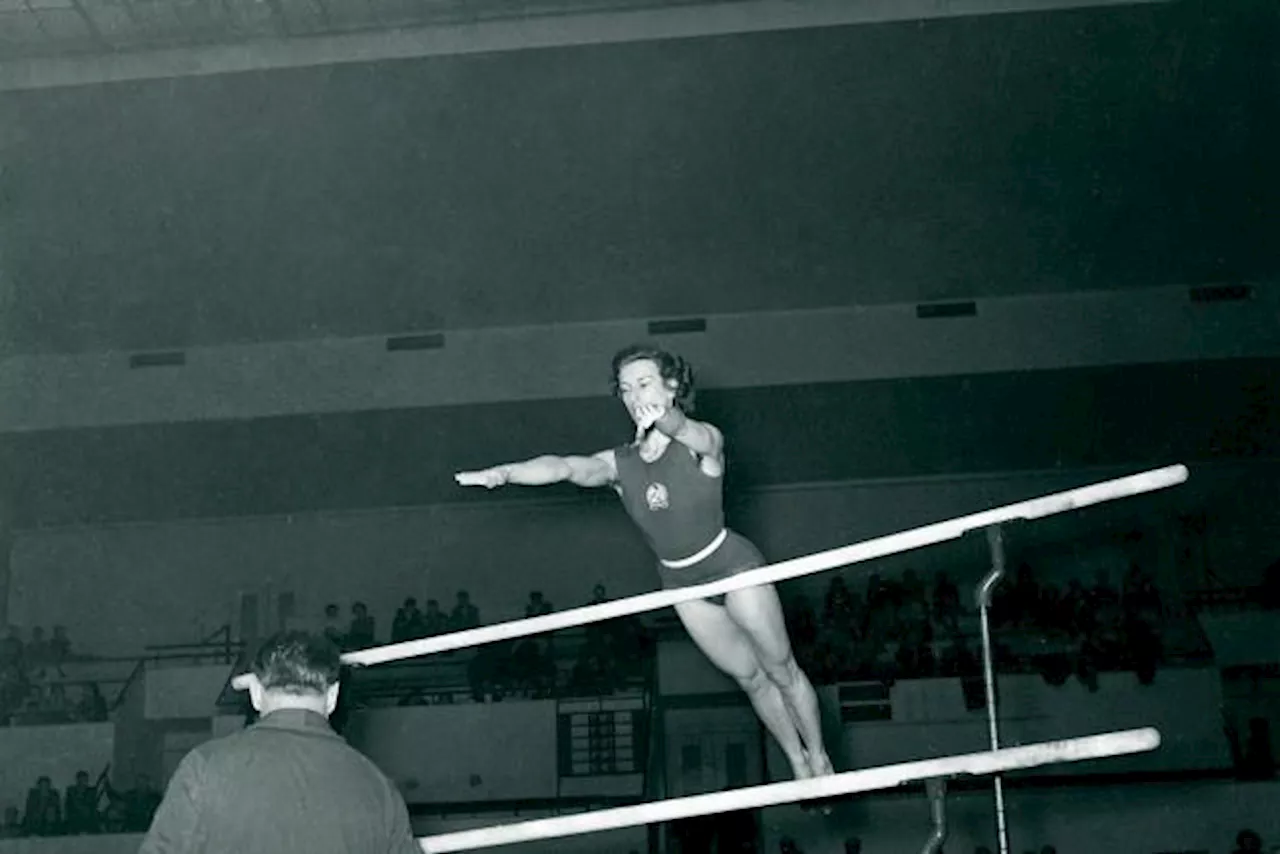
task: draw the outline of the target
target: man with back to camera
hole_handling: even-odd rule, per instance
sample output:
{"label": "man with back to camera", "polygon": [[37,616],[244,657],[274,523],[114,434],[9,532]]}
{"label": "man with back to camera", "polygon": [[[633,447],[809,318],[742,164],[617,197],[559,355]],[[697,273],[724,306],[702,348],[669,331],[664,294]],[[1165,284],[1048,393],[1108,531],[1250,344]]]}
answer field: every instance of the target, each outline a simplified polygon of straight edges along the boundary
{"label": "man with back to camera", "polygon": [[138,854],[380,854],[422,854],[413,836],[404,799],[391,782],[372,762],[349,745],[331,728],[328,719],[337,705],[340,666],[339,651],[326,637],[290,630],[266,640],[253,659],[250,672],[236,678],[234,685],[247,688],[260,720],[238,733],[201,744],[185,756],[174,775]]}

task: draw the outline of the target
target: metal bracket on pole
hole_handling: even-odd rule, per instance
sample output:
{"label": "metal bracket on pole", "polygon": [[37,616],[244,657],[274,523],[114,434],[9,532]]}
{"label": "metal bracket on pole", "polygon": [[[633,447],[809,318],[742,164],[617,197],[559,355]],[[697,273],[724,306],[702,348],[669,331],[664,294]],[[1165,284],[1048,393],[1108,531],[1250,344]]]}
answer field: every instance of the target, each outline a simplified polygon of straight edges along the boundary
{"label": "metal bracket on pole", "polygon": [[933,830],[922,850],[922,854],[940,854],[947,835],[946,810],[945,800],[946,790],[946,781],[940,778],[926,780],[926,791],[929,799],[933,826]]}

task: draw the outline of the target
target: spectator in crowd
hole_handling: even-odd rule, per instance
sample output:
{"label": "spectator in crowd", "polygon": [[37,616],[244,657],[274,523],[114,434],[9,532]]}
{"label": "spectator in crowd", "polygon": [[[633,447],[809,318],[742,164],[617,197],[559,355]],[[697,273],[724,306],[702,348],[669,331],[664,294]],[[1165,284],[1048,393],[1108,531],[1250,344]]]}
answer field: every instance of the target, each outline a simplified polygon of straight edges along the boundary
{"label": "spectator in crowd", "polygon": [[1040,595],[1040,587],[1028,562],[1021,560],[1014,569],[1013,576],[1005,586],[996,590],[996,598],[1003,607],[993,609],[992,620],[1000,625],[1027,626],[1033,624],[1039,611]]}
{"label": "spectator in crowd", "polygon": [[933,597],[933,615],[940,628],[948,632],[959,631],[959,620],[962,614],[963,610],[958,588],[945,571],[939,571],[935,577]]}
{"label": "spectator in crowd", "polygon": [[[872,573],[867,579],[864,599],[839,575],[830,580],[818,621],[802,593],[787,597],[786,616],[796,655],[806,670],[811,668],[829,680],[920,678],[935,674],[962,675],[973,670],[975,639],[966,637],[958,586],[946,572],[938,572],[929,591],[912,569],[904,570],[900,581]],[[1152,680],[1163,655],[1159,597],[1149,576],[1136,567],[1131,568],[1124,597],[1115,590],[1106,572],[1096,574],[1092,587],[1071,579],[1063,596],[1056,587],[1037,578],[1030,563],[1023,560],[1008,586],[998,588],[993,620],[1013,630],[999,635],[993,653],[998,666],[1032,666],[1051,684],[1061,685],[1074,673],[1090,690],[1097,690],[1102,670],[1130,668],[1144,684]],[[1010,614],[1018,602],[1023,613]]]}
{"label": "spectator in crowd", "polygon": [[[523,639],[515,647],[512,660],[512,672],[516,688],[525,692],[528,696],[539,699],[551,696],[555,687],[557,672],[554,660],[553,633],[542,633]],[[553,605],[545,599],[542,591],[532,590],[525,608],[525,618],[533,618],[553,613]]]}
{"label": "spectator in crowd", "polygon": [[47,776],[39,776],[35,787],[29,790],[23,818],[23,830],[26,835],[37,836],[55,835],[60,830],[62,823],[62,806],[59,793],[53,788],[51,778]]}
{"label": "spectator in crowd", "polygon": [[362,649],[375,645],[376,627],[375,619],[369,612],[365,603],[357,601],[352,606],[352,616],[347,635],[347,647],[351,649]]}
{"label": "spectator in crowd", "polygon": [[50,662],[50,648],[45,636],[44,627],[36,626],[31,629],[31,638],[26,647],[25,663],[30,673],[37,678],[42,678]]}
{"label": "spectator in crowd", "polygon": [[139,833],[146,831],[152,820],[162,800],[162,795],[156,788],[147,774],[138,774],[134,787],[123,792],[114,788],[108,780],[104,781],[105,792],[109,800],[109,812],[114,820],[112,830],[116,832]]}
{"label": "spectator in crowd", "polygon": [[1059,626],[1075,638],[1086,635],[1091,631],[1093,626],[1088,593],[1078,579],[1073,578],[1068,581],[1065,593],[1061,599],[1059,613]]}
{"label": "spectator in crowd", "polygon": [[575,696],[606,696],[613,693],[616,685],[613,672],[605,653],[584,646],[571,672],[569,688],[570,693]]}
{"label": "spectator in crowd", "polygon": [[42,722],[41,711],[47,689],[47,684],[40,682],[29,682],[26,686],[24,695],[20,699],[12,717],[12,723],[26,725]]}
{"label": "spectator in crowd", "polygon": [[69,660],[72,656],[71,644],[67,634],[65,626],[57,625],[53,629],[53,635],[49,642],[49,647],[51,663],[60,670],[62,664]]}
{"label": "spectator in crowd", "polygon": [[824,610],[822,621],[824,627],[840,633],[860,634],[860,628],[857,624],[859,615],[853,596],[842,576],[836,575],[830,581],[824,600]]}
{"label": "spectator in crowd", "polygon": [[798,649],[809,648],[816,643],[819,633],[817,620],[807,598],[802,594],[788,599],[784,605],[784,613],[786,622],[790,630],[792,642]]}
{"label": "spectator in crowd", "polygon": [[[579,652],[579,674],[593,672],[597,666],[610,670],[609,687],[604,693],[609,693],[629,680],[642,675],[644,665],[647,640],[643,624],[633,615],[587,624],[584,628],[584,643]],[[598,583],[593,589],[590,605],[597,605],[607,601],[607,592],[604,585]],[[583,684],[580,677],[578,683]]]}
{"label": "spectator in crowd", "polygon": [[129,824],[143,832],[150,824],[163,799],[163,793],[159,791],[150,777],[145,774],[139,774],[136,779],[135,788],[128,793],[127,797]]}
{"label": "spectator in crowd", "polygon": [[22,666],[24,658],[24,645],[21,639],[20,631],[15,627],[7,626],[0,640],[0,665],[9,665]]}
{"label": "spectator in crowd", "polygon": [[557,669],[549,647],[544,645],[536,638],[527,638],[517,644],[512,655],[511,665],[512,685],[513,689],[524,692],[528,696],[535,699],[552,697],[556,683]]}
{"label": "spectator in crowd", "polygon": [[901,589],[902,603],[910,605],[926,605],[926,592],[924,583],[914,568],[906,568],[903,573],[900,585]]}
{"label": "spectator in crowd", "polygon": [[510,640],[502,640],[484,644],[478,648],[468,665],[467,671],[473,699],[477,702],[484,702],[490,698],[496,702],[503,700],[505,696],[513,690],[515,678],[513,655],[514,642]]}
{"label": "spectator in crowd", "polygon": [[397,611],[393,620],[392,635],[392,642],[399,642],[418,638],[424,635],[423,616],[414,597],[408,597]]}
{"label": "spectator in crowd", "polygon": [[82,696],[76,710],[75,715],[79,720],[87,722],[105,722],[108,718],[109,712],[107,702],[96,682],[87,682],[82,685]]}
{"label": "spectator in crowd", "polygon": [[203,854],[421,854],[413,836],[405,803],[394,784],[370,761],[347,744],[331,727],[328,720],[338,704],[340,662],[338,649],[323,638],[300,632],[283,632],[267,640],[253,657],[251,672],[236,678],[232,685],[249,690],[252,705],[262,714],[257,722],[241,732],[203,744],[184,757],[171,780],[162,803],[142,843],[140,854],[199,852]]}
{"label": "spectator in crowd", "polygon": [[455,632],[478,627],[481,623],[479,610],[471,601],[467,590],[459,590],[456,599],[456,603],[449,617],[448,628],[450,632]]}
{"label": "spectator in crowd", "polygon": [[1269,720],[1262,717],[1251,717],[1247,723],[1247,734],[1242,734],[1236,720],[1228,716],[1224,724],[1224,729],[1231,752],[1235,769],[1240,779],[1251,780],[1262,780],[1274,778],[1276,770],[1272,751]]}
{"label": "spectator in crowd", "polygon": [[1068,620],[1064,618],[1064,593],[1056,584],[1046,582],[1041,585],[1038,606],[1033,622],[1039,630],[1056,635],[1068,635]]}
{"label": "spectator in crowd", "polygon": [[1088,593],[1091,605],[1096,609],[1104,607],[1119,607],[1120,597],[1117,591],[1111,583],[1109,572],[1104,568],[1096,570],[1094,584]]}
{"label": "spectator in crowd", "polygon": [[42,710],[47,720],[51,722],[69,722],[72,718],[72,707],[67,699],[65,685],[59,682],[49,684],[45,704]]}
{"label": "spectator in crowd", "polygon": [[102,832],[110,834],[126,833],[126,810],[123,795],[112,788],[108,779],[104,784],[104,792],[107,797],[106,807],[99,813],[99,823]]}
{"label": "spectator in crowd", "polygon": [[1158,619],[1162,611],[1162,601],[1153,577],[1135,561],[1130,564],[1123,583],[1121,598],[1126,613],[1142,616],[1149,619]]}
{"label": "spectator in crowd", "polygon": [[[584,641],[578,655],[578,659],[571,674],[571,682],[576,686],[575,690],[586,691],[588,685],[595,684],[601,680],[587,674],[594,673],[598,670],[607,670],[612,656],[612,635],[610,621],[597,621],[584,626]],[[605,585],[598,584],[593,588],[592,597],[587,605],[597,605],[607,601]],[[600,693],[611,693],[611,689]]]}
{"label": "spectator in crowd", "polygon": [[98,829],[98,815],[99,787],[89,785],[89,774],[83,770],[77,772],[74,784],[67,787],[64,798],[65,808],[66,832],[73,835],[97,833]]}
{"label": "spectator in crowd", "polygon": [[445,633],[448,629],[448,616],[441,610],[437,599],[432,598],[427,600],[423,620],[424,635],[428,637]]}
{"label": "spectator in crowd", "polygon": [[325,637],[341,650],[346,647],[346,632],[341,623],[341,614],[339,606],[334,603],[329,603],[324,610],[324,623],[322,631]]}
{"label": "spectator in crowd", "polygon": [[[8,725],[10,717],[22,708],[23,703],[29,692],[30,685],[22,665],[20,654],[20,648],[8,643],[6,655],[13,656],[0,661],[0,726]],[[7,644],[0,644],[1,649]]]}
{"label": "spectator in crowd", "polygon": [[552,613],[554,609],[551,603],[545,600],[541,591],[531,590],[528,603],[526,604],[525,613],[526,618],[530,618],[544,615]]}
{"label": "spectator in crowd", "polygon": [[[633,615],[588,624],[584,628],[584,641],[577,654],[576,662],[569,675],[570,690],[577,695],[593,694],[604,695],[610,694],[643,674],[649,652],[648,645],[649,641],[644,625]],[[604,584],[595,584],[588,605],[597,605],[609,600]]]}

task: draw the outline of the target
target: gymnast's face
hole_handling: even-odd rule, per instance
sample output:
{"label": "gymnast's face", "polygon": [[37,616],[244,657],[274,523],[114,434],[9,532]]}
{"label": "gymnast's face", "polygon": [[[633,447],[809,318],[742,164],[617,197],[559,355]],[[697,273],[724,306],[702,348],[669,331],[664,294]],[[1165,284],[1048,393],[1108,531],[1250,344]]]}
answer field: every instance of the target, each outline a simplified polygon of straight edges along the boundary
{"label": "gymnast's face", "polygon": [[656,405],[672,409],[676,395],[676,383],[674,379],[664,380],[657,363],[649,359],[640,359],[626,363],[618,371],[618,388],[619,396],[626,407],[633,420],[638,420],[637,412],[640,406]]}

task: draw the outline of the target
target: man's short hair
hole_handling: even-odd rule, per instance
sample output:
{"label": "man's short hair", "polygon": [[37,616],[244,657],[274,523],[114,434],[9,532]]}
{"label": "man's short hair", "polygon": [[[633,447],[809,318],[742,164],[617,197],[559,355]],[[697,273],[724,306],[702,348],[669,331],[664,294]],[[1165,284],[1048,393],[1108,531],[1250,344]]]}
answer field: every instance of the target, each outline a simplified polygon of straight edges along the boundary
{"label": "man's short hair", "polygon": [[284,631],[270,637],[262,643],[252,662],[252,671],[266,690],[294,693],[323,693],[338,681],[341,667],[339,650],[327,637],[300,631]]}

